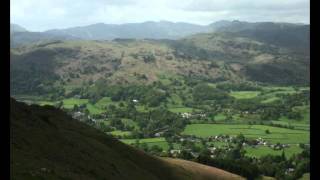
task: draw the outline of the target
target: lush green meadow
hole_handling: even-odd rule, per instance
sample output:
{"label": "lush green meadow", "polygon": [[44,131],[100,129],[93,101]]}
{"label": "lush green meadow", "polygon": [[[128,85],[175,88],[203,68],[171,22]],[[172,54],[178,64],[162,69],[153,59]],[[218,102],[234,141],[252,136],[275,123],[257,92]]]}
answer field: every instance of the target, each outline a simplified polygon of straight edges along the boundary
{"label": "lush green meadow", "polygon": [[[294,106],[294,110],[301,113],[302,119],[291,119],[285,116],[282,116],[276,120],[265,121],[275,125],[290,126],[295,128],[293,129],[283,128],[266,125],[251,125],[247,122],[254,121],[260,117],[254,114],[244,114],[240,116],[239,112],[235,111],[232,115],[232,120],[228,119],[228,114],[224,111],[217,112],[214,116],[214,120],[220,124],[200,124],[197,119],[192,119],[193,124],[187,125],[181,135],[195,135],[199,137],[205,137],[219,135],[227,135],[236,136],[242,133],[246,138],[253,139],[262,138],[269,143],[274,144],[278,143],[285,144],[289,144],[289,147],[284,149],[286,156],[290,157],[294,154],[301,152],[301,148],[296,144],[302,143],[309,144],[310,114],[310,105]],[[257,101],[263,104],[269,104],[281,99],[280,94],[293,94],[308,88],[278,87],[272,86],[270,87],[263,87],[261,91],[231,91],[227,93],[236,100],[252,100]],[[128,106],[128,101],[121,100],[119,101],[112,101],[111,97],[102,97],[93,104],[89,102],[89,99],[68,98],[62,100],[62,107],[71,110],[75,105],[79,106],[84,105],[90,114],[94,115],[106,112],[109,106],[113,105],[118,108],[123,108]],[[168,111],[175,113],[186,113],[201,112],[203,109],[196,107],[188,107],[184,104],[180,94],[176,93],[172,93],[167,99],[166,107]],[[268,154],[277,155],[281,155],[282,151],[274,150],[266,146],[251,147],[245,146],[246,156],[260,157]],[[169,146],[167,141],[162,137],[156,138],[147,138],[139,139],[139,143],[145,143],[150,147],[156,145],[160,147],[164,150],[168,150]],[[19,99],[42,105],[55,105],[59,101],[51,101],[44,98],[32,96],[24,96]],[[141,131],[138,123],[130,117],[120,118],[122,122],[125,126],[132,126],[134,130]],[[115,129],[109,133],[119,138],[126,138],[126,136],[132,136],[132,130],[125,130]],[[151,107],[141,103],[137,103],[134,108],[139,112],[148,112],[156,109],[156,107]],[[179,90],[183,94],[191,98],[190,87],[184,86],[187,88]],[[134,144],[138,139],[121,139],[121,141],[127,144]],[[208,142],[208,144],[213,144],[217,147],[221,147],[228,144],[224,142]],[[166,75],[163,75],[161,79],[163,84],[170,84],[170,81]],[[106,126],[110,126],[110,121],[107,119],[100,119]],[[179,149],[181,144],[173,143],[174,149]],[[216,87],[216,83],[209,83],[209,86]],[[267,129],[270,133],[266,133]]]}
{"label": "lush green meadow", "polygon": [[303,174],[303,176],[298,180],[310,180],[310,173],[307,173]]}
{"label": "lush green meadow", "polygon": [[117,130],[116,131],[112,131],[109,133],[116,136],[120,136],[129,135],[132,133],[129,131],[123,131]]}
{"label": "lush green meadow", "polygon": [[[256,148],[250,147],[245,147],[246,154],[247,156],[260,158],[261,157],[269,154],[274,155],[280,155],[282,154],[282,150],[274,150],[269,147],[265,146],[261,146],[259,147],[254,147]],[[284,152],[286,156],[287,157],[289,158],[295,154],[302,152],[302,149],[297,145],[291,145],[290,147],[286,148],[284,148]]]}
{"label": "lush green meadow", "polygon": [[248,99],[256,97],[260,94],[260,91],[232,91],[230,94],[231,96],[236,98],[237,99]]}
{"label": "lush green meadow", "polygon": [[97,107],[101,109],[102,109],[108,106],[109,105],[114,104],[114,103],[111,99],[110,97],[104,97],[100,99],[95,105]]}
{"label": "lush green meadow", "polygon": [[[251,138],[262,138],[266,140],[271,143],[284,143],[289,144],[308,143],[310,142],[309,137],[309,131],[299,130],[295,130],[275,127],[263,125],[258,125],[230,124],[192,124],[187,126],[185,130],[184,130],[183,134],[190,135],[195,135],[201,137],[206,137],[210,136],[221,135],[221,134],[234,136],[242,134],[246,137]],[[266,130],[269,130],[269,134],[266,133]]]}
{"label": "lush green meadow", "polygon": [[[284,148],[285,155],[288,157],[301,152],[303,150],[297,145],[300,143],[309,143],[309,131],[303,130],[294,130],[263,125],[244,125],[236,124],[238,125],[215,124],[193,124],[187,126],[183,134],[190,135],[195,135],[201,137],[206,137],[218,135],[228,135],[235,136],[241,134],[243,134],[245,137],[253,139],[262,138],[269,143],[276,144],[276,143],[289,144],[290,147]],[[258,158],[269,154],[274,155],[281,155],[283,150],[274,150],[267,146],[259,146],[255,147],[245,146],[246,156],[254,157]],[[220,147],[227,144],[224,142],[212,142],[215,146]],[[266,130],[269,130],[270,134],[266,134]]]}
{"label": "lush green meadow", "polygon": [[173,108],[169,108],[169,111],[176,113],[191,113],[193,110],[193,108],[183,107],[177,107]]}
{"label": "lush green meadow", "polygon": [[65,99],[61,102],[63,102],[63,107],[67,109],[71,109],[75,106],[73,105],[77,105],[80,106],[78,105],[88,104],[88,99],[82,99],[72,98],[68,98],[70,99]]}
{"label": "lush green meadow", "polygon": [[156,145],[160,147],[165,150],[169,149],[168,148],[168,144],[166,140],[165,139],[165,138],[160,137],[158,138],[152,138],[136,139],[121,139],[121,141],[127,144],[133,144],[137,142],[138,139],[139,143],[145,143],[149,146],[151,147],[152,146]]}

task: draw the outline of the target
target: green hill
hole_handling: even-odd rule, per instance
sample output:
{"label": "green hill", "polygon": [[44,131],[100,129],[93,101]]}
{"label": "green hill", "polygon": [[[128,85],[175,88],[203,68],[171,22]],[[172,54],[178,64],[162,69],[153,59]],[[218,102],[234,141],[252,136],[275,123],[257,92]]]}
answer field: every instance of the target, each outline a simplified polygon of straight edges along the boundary
{"label": "green hill", "polygon": [[310,25],[300,24],[286,23],[264,22],[258,22],[252,23],[241,21],[219,21],[209,25],[217,32],[231,32],[235,33],[240,36],[252,38],[256,40],[283,47],[289,48],[295,51],[305,52],[309,55],[310,45]]}
{"label": "green hill", "polygon": [[29,106],[11,99],[10,125],[11,129],[10,144],[11,152],[10,156],[11,162],[11,179],[24,180],[33,179],[74,179],[79,180],[102,179],[123,180],[127,179],[148,180],[158,179],[173,180],[191,179],[195,180],[214,179],[241,179],[239,176],[214,168],[191,162],[181,160],[163,159],[145,154],[144,152],[137,150],[114,139],[95,129],[77,121],[68,116],[62,111],[50,106],[39,107],[35,105]]}
{"label": "green hill", "polygon": [[242,81],[254,81],[273,84],[286,85],[309,84],[309,56],[299,52],[293,53],[288,49],[269,44],[252,39],[242,37],[232,33],[208,33],[195,35],[179,40],[141,40],[119,39],[112,41],[55,41],[32,44],[11,50],[10,70],[11,74],[11,94],[28,94],[42,91],[44,93],[51,89],[59,88],[67,91],[66,83],[70,87],[79,87],[86,83],[94,83],[100,80],[104,81],[108,84],[149,84],[161,80],[161,76],[165,75],[175,78],[181,77],[202,79],[210,82],[227,81],[237,82]]}

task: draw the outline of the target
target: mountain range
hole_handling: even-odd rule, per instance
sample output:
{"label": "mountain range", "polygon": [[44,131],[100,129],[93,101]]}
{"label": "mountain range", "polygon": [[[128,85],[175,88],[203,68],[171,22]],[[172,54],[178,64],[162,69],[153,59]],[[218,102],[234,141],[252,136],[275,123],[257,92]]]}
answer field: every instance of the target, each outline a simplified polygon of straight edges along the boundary
{"label": "mountain range", "polygon": [[[42,41],[11,49],[10,71],[11,75],[11,93],[15,94],[34,93],[43,88],[63,87],[67,83],[75,87],[79,87],[85,82],[95,82],[99,80],[109,84],[121,83],[128,84],[149,84],[159,80],[163,74],[170,75],[174,77],[195,78],[213,82],[230,81],[234,82],[245,81],[252,81],[282,85],[307,85],[310,79],[309,72],[310,57],[308,47],[299,46],[304,43],[308,44],[310,40],[307,33],[292,29],[291,34],[287,32],[287,38],[275,38],[286,31],[281,31],[264,29],[258,26],[254,29],[263,29],[263,31],[250,34],[246,36],[234,32],[224,31],[194,34],[177,40],[159,39],[115,39],[111,41],[95,40],[60,40]],[[306,26],[294,25],[284,25],[285,28],[298,27],[302,28]],[[265,31],[274,39],[267,38]],[[224,27],[219,24],[219,28]]]}
{"label": "mountain range", "polygon": [[242,36],[253,38],[282,46],[290,46],[298,50],[302,48],[307,49],[309,48],[309,41],[310,25],[287,23],[259,22],[253,23],[241,21],[228,21],[225,20],[212,23],[208,25],[201,25],[179,22],[175,23],[167,21],[161,21],[157,22],[151,21],[141,23],[113,24],[109,24],[99,23],[86,26],[68,28],[64,29],[54,29],[41,32],[29,32],[20,26],[13,24],[12,27],[17,27],[12,29],[12,46],[15,47],[20,44],[52,40],[67,40],[71,39],[94,40],[110,40],[119,38],[142,39],[179,39],[196,33],[219,32],[232,32]]}

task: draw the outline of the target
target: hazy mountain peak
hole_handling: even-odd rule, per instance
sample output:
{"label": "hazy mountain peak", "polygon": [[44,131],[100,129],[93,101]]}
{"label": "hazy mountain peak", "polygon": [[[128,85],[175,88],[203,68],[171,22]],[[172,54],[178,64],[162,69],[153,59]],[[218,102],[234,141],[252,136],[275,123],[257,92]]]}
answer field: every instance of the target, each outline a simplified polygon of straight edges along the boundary
{"label": "hazy mountain peak", "polygon": [[13,24],[15,23],[11,24],[10,25],[10,31],[13,32],[27,32],[27,30],[23,27],[17,24]]}

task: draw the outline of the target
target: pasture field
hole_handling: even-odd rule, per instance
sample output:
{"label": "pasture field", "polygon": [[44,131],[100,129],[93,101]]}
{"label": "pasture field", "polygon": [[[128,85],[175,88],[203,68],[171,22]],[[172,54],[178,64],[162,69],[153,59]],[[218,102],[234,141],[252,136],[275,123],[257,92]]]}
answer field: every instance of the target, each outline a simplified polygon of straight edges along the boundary
{"label": "pasture field", "polygon": [[110,132],[112,135],[119,136],[129,135],[132,133],[129,131],[123,131],[118,130]]}
{"label": "pasture field", "polygon": [[[201,137],[205,137],[219,135],[221,134],[235,136],[241,134],[243,134],[245,137],[255,139],[260,137],[264,139],[270,143],[277,143],[292,144],[305,143],[309,143],[310,141],[309,137],[310,135],[309,131],[299,130],[295,130],[283,128],[274,127],[265,125],[250,125],[238,124],[234,125],[230,124],[191,124],[186,127],[183,134],[190,135],[195,135]],[[265,133],[266,129],[270,131],[270,134]]]}
{"label": "pasture field", "polygon": [[105,119],[106,120],[104,120],[99,121],[103,123],[107,126],[110,126],[110,121],[109,121]]}
{"label": "pasture field", "polygon": [[181,98],[176,94],[172,94],[169,99],[170,101],[171,99],[172,104],[169,104],[168,107],[182,106],[182,102],[183,102]]}
{"label": "pasture field", "polygon": [[131,119],[121,118],[123,119],[121,119],[123,123],[127,126],[132,126],[136,129],[139,129],[139,127],[137,123],[138,122],[136,122]]}
{"label": "pasture field", "polygon": [[44,100],[44,98],[40,96],[26,95],[12,95],[13,98],[23,101],[25,100],[32,101],[39,101]]}
{"label": "pasture field", "polygon": [[[141,143],[145,143],[150,147],[156,145],[160,147],[164,150],[168,150],[169,148],[168,142],[164,139],[166,138],[159,137],[161,138],[151,138],[139,139],[140,144]],[[133,144],[135,143],[137,139],[121,139],[119,140],[127,144]],[[173,148],[175,149],[179,149],[181,145],[176,143],[173,143]]]}
{"label": "pasture field", "polygon": [[85,104],[87,108],[91,115],[92,114],[99,114],[103,112],[104,112],[104,110],[98,106],[94,105],[90,103],[89,103],[88,99],[80,99],[74,98],[70,98],[68,99],[64,99],[63,102],[63,107],[67,109],[71,109],[75,106],[73,105],[83,105]]}
{"label": "pasture field", "polygon": [[[246,154],[245,154],[246,156],[259,158],[262,156],[269,155],[267,154],[274,155],[280,155],[282,154],[282,150],[274,150],[269,147],[265,146],[262,146],[254,148],[252,147],[245,147]],[[285,155],[288,158],[292,157],[294,154],[298,154],[298,153],[302,152],[302,149],[296,145],[292,145],[289,147],[284,149]]]}
{"label": "pasture field", "polygon": [[303,176],[298,180],[310,180],[310,173],[307,173],[303,174]]}
{"label": "pasture field", "polygon": [[193,110],[193,108],[185,107],[176,107],[172,108],[169,108],[168,110],[174,113],[191,113]]}
{"label": "pasture field", "polygon": [[34,96],[22,95],[18,95],[16,96],[12,96],[16,99],[24,102],[28,104],[37,104],[41,106],[48,105],[52,105],[52,106],[56,104],[56,101],[52,101],[47,99],[40,96]]}
{"label": "pasture field", "polygon": [[303,116],[303,121],[307,122],[309,125],[310,121],[310,105],[306,105],[304,106],[296,106],[294,109],[297,111],[301,112]]}
{"label": "pasture field", "polygon": [[295,91],[293,87],[291,86],[267,86],[263,87],[264,90],[268,90],[279,91]]}
{"label": "pasture field", "polygon": [[[145,143],[149,146],[157,145],[163,149],[168,149],[168,144],[166,140],[165,139],[165,138],[160,137],[158,138],[151,138],[139,139],[140,144],[141,143]],[[119,140],[127,144],[133,144],[135,143],[137,139],[121,139]]]}
{"label": "pasture field", "polygon": [[270,121],[274,124],[287,125],[295,126],[294,127],[294,129],[299,130],[310,130],[310,124],[307,124],[303,122],[299,121],[284,121],[280,120],[282,121]]}
{"label": "pasture field", "polygon": [[34,103],[41,105],[39,106],[49,105],[53,106],[57,103],[55,101],[51,101],[39,100],[41,101],[37,101]]}
{"label": "pasture field", "polygon": [[260,102],[263,103],[271,103],[275,101],[281,99],[276,95],[283,94],[292,94],[297,93],[302,90],[306,90],[308,89],[307,87],[303,87],[298,89],[294,89],[294,88],[289,86],[287,87],[279,87],[273,86],[271,87],[263,87],[263,89],[258,97],[262,99]]}
{"label": "pasture field", "polygon": [[170,98],[168,98],[169,102],[168,106],[168,110],[175,113],[190,113],[194,110],[198,110],[193,108],[183,106],[182,99],[176,94],[172,94]]}
{"label": "pasture field", "polygon": [[226,116],[225,115],[220,113],[221,114],[217,114],[214,118],[215,121],[222,121],[226,120]]}
{"label": "pasture field", "polygon": [[209,142],[206,144],[210,145],[214,145],[214,147],[221,147],[226,146],[229,144],[226,142],[214,141],[216,142]]}
{"label": "pasture field", "polygon": [[[162,142],[166,142],[165,138],[159,137],[155,138],[149,138],[139,139],[139,142],[142,143],[147,143]],[[121,139],[121,141],[127,144],[131,144],[135,143],[137,139]]]}
{"label": "pasture field", "polygon": [[65,99],[61,102],[63,102],[63,107],[67,109],[71,109],[75,106],[73,105],[76,105],[88,104],[88,99],[83,99],[69,98],[70,99]]}
{"label": "pasture field", "polygon": [[266,99],[261,101],[261,103],[271,103],[280,99],[277,97],[271,97]]}
{"label": "pasture field", "polygon": [[61,85],[65,90],[66,93],[69,93],[75,89],[81,87],[81,85],[76,85],[72,84],[74,85],[68,84],[64,84],[66,85]]}
{"label": "pasture field", "polygon": [[237,99],[249,99],[257,97],[260,93],[260,91],[233,91],[229,94],[233,97]]}
{"label": "pasture field", "polygon": [[148,109],[146,106],[142,105],[137,105],[135,106],[137,111],[142,112],[148,112],[150,110],[155,109],[153,108],[148,107]]}
{"label": "pasture field", "polygon": [[100,99],[95,105],[97,107],[101,109],[102,109],[108,106],[108,105],[115,104],[111,99],[110,97],[104,97]]}
{"label": "pasture field", "polygon": [[87,105],[86,106],[90,113],[91,114],[100,114],[104,112],[104,110],[96,107],[97,106],[90,104],[92,103],[87,103]]}

